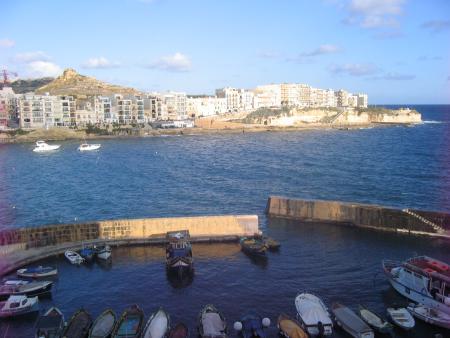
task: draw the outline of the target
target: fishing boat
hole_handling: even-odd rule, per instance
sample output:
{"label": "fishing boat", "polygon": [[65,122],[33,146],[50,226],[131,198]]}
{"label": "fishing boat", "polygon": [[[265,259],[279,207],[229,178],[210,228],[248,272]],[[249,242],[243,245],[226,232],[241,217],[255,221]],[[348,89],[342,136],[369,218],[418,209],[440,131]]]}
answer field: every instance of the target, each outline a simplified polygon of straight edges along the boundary
{"label": "fishing boat", "polygon": [[56,150],[60,148],[60,145],[50,145],[45,142],[46,141],[40,140],[36,142],[36,145],[34,149],[33,148],[33,152],[47,152]]}
{"label": "fishing boat", "polygon": [[281,336],[283,336],[287,338],[308,338],[309,336],[307,332],[301,327],[300,323],[286,315],[287,314],[281,314],[278,318],[277,325]]}
{"label": "fishing boat", "polygon": [[70,319],[64,331],[63,336],[65,338],[76,338],[85,337],[89,334],[89,329],[92,323],[92,319],[89,313],[83,309],[78,309],[80,310],[76,311]]}
{"label": "fishing boat", "polygon": [[102,144],[89,144],[85,142],[78,147],[78,151],[82,151],[80,152],[87,151],[92,151],[100,149],[101,145]]}
{"label": "fishing boat", "polygon": [[405,330],[411,330],[415,325],[415,321],[411,314],[409,313],[407,309],[403,308],[387,308],[387,309],[388,316],[392,323]]}
{"label": "fishing boat", "polygon": [[143,326],[144,316],[143,312],[138,305],[134,304],[125,310],[117,321],[114,327],[113,331],[111,335],[112,338],[137,338],[141,336]]}
{"label": "fishing boat", "polygon": [[182,275],[185,273],[191,273],[193,270],[193,264],[192,247],[190,241],[190,236],[188,230],[177,231],[167,232],[166,237],[167,242],[166,249],[166,266],[169,272],[174,272],[179,274],[177,275]]}
{"label": "fishing boat", "polygon": [[393,325],[388,322],[384,320],[379,316],[365,307],[361,305],[359,307],[359,312],[362,319],[371,327],[377,331],[381,333],[388,333],[392,331],[393,329]]}
{"label": "fishing boat", "polygon": [[261,240],[269,251],[275,251],[279,249],[281,245],[280,242],[279,242],[274,239],[273,238],[261,235],[256,235],[255,238]]}
{"label": "fishing boat", "polygon": [[312,336],[332,336],[333,324],[326,306],[320,298],[310,293],[301,293],[295,297],[295,304],[297,312],[297,317],[305,330]]}
{"label": "fishing boat", "polygon": [[69,250],[68,249],[65,253],[65,257],[68,259],[71,264],[79,265],[84,262],[84,258],[83,258],[77,253],[73,251]]}
{"label": "fishing boat", "polygon": [[178,323],[169,331],[168,338],[188,338],[189,336],[189,331],[187,326],[183,323]]}
{"label": "fishing boat", "polygon": [[64,320],[64,316],[62,312],[56,307],[52,307],[46,311],[44,315],[40,316],[37,321],[35,327],[36,332],[35,334],[35,338],[60,338],[63,332],[65,323]]}
{"label": "fishing boat", "polygon": [[270,318],[262,318],[254,312],[251,312],[242,317],[240,321],[234,323],[234,329],[239,332],[242,338],[266,338],[267,336],[265,329],[270,326]]}
{"label": "fishing boat", "polygon": [[450,329],[450,315],[438,310],[427,307],[423,305],[417,304],[410,304],[407,309],[413,316],[427,323],[437,326],[448,329]]}
{"label": "fishing boat", "polygon": [[5,301],[0,303],[0,318],[13,317],[22,315],[38,311],[39,309],[38,297],[32,297],[30,298],[24,295],[12,295]]}
{"label": "fishing boat", "polygon": [[374,333],[372,329],[355,313],[349,308],[339,303],[336,302],[332,304],[331,309],[334,315],[336,323],[340,327],[354,338],[374,338]]}
{"label": "fishing boat", "polygon": [[154,312],[150,317],[147,322],[143,331],[142,338],[161,338],[165,337],[169,331],[170,327],[170,317],[167,312],[166,312],[161,308],[159,308],[158,311]]}
{"label": "fishing boat", "polygon": [[80,250],[79,255],[83,258],[85,262],[91,263],[93,260],[95,255],[95,251],[93,247],[87,246],[82,246],[84,247]]}
{"label": "fishing boat", "polygon": [[94,250],[97,258],[100,259],[104,260],[108,260],[111,256],[112,251],[110,246],[105,244],[104,245],[100,245],[98,246],[94,245]]}
{"label": "fishing boat", "polygon": [[212,304],[207,305],[200,311],[198,319],[198,328],[200,337],[206,338],[223,337],[223,338],[227,337],[227,326],[225,318]]}
{"label": "fishing boat", "polygon": [[38,296],[41,295],[48,294],[51,290],[53,283],[52,281],[34,281],[29,283],[21,284],[6,284],[0,287],[0,300],[6,300],[9,296],[14,295]]}
{"label": "fishing boat", "polygon": [[393,288],[402,295],[412,301],[443,312],[450,315],[450,268],[448,264],[427,256],[418,256],[407,260],[403,262],[384,260],[382,264],[384,272]]}
{"label": "fishing boat", "polygon": [[267,248],[264,242],[260,239],[244,237],[240,239],[241,250],[244,252],[250,255],[263,256],[265,256]]}
{"label": "fishing boat", "polygon": [[96,319],[93,323],[89,331],[88,338],[106,338],[110,336],[114,327],[116,320],[116,316],[113,310],[107,309],[101,313]]}
{"label": "fishing boat", "polygon": [[55,276],[59,273],[58,272],[57,268],[52,267],[48,266],[37,266],[39,267],[35,267],[25,268],[17,270],[17,276],[21,277],[30,278],[43,278]]}

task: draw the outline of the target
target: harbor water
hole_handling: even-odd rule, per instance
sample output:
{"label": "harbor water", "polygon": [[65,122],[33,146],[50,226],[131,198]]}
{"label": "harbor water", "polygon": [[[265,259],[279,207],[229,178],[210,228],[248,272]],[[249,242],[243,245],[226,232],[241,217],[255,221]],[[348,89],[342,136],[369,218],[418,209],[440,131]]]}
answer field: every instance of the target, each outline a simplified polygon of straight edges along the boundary
{"label": "harbor water", "polygon": [[[219,214],[259,214],[261,229],[282,243],[282,249],[261,260],[252,259],[241,252],[238,244],[194,244],[195,272],[193,279],[175,280],[166,276],[163,247],[115,247],[111,264],[74,267],[61,257],[48,259],[41,264],[56,264],[61,272],[55,284],[52,298],[40,301],[43,309],[55,304],[69,317],[78,307],[85,307],[94,317],[109,306],[119,313],[129,304],[138,303],[144,310],[147,317],[161,305],[169,312],[173,322],[184,321],[195,337],[197,316],[202,306],[211,303],[224,312],[233,336],[232,324],[247,311],[254,310],[272,320],[271,336],[276,337],[276,317],[282,312],[295,316],[294,298],[298,292],[307,291],[317,294],[330,306],[333,301],[339,301],[356,310],[360,303],[383,315],[388,305],[408,303],[391,288],[381,272],[381,260],[385,258],[400,260],[419,254],[425,254],[450,263],[450,243],[443,240],[409,236],[322,224],[308,224],[278,219],[269,219],[263,214],[268,195],[351,201],[420,209],[450,211],[450,123],[450,106],[416,106],[426,123],[412,127],[399,126],[349,130],[326,129],[297,132],[276,132],[158,137],[103,140],[100,152],[82,154],[76,151],[78,143],[74,141],[60,142],[61,150],[50,154],[34,154],[31,144],[0,145],[0,228],[9,228],[102,219]],[[35,317],[0,321],[0,337],[32,337]],[[419,322],[415,330],[407,334],[397,332],[400,337],[432,337],[436,333],[450,333]],[[347,337],[342,331],[336,330],[335,337]]]}

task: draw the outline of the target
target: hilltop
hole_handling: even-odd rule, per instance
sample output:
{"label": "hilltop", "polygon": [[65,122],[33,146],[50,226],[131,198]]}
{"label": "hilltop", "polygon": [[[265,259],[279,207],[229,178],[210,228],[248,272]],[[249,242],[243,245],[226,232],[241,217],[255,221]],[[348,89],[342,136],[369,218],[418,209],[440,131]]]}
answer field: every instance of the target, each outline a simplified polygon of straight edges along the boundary
{"label": "hilltop", "polygon": [[39,88],[35,92],[38,94],[50,93],[52,95],[71,95],[79,97],[82,96],[103,95],[122,94],[137,94],[140,92],[133,88],[124,87],[110,84],[98,80],[94,78],[78,74],[74,69],[69,68],[64,70],[63,74],[47,84]]}

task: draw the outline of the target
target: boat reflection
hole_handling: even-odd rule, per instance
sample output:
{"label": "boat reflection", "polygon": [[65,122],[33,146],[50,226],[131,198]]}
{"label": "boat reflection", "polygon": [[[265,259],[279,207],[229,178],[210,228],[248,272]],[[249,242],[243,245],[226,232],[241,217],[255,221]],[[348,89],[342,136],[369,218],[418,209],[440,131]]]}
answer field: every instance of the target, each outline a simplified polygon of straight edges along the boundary
{"label": "boat reflection", "polygon": [[245,255],[249,258],[251,263],[263,269],[267,269],[268,265],[268,259],[267,255],[254,255],[243,252],[244,256]]}
{"label": "boat reflection", "polygon": [[189,273],[180,274],[176,273],[171,273],[169,269],[168,271],[166,268],[166,276],[169,283],[173,288],[178,289],[186,288],[192,284],[194,277],[194,271],[193,271]]}

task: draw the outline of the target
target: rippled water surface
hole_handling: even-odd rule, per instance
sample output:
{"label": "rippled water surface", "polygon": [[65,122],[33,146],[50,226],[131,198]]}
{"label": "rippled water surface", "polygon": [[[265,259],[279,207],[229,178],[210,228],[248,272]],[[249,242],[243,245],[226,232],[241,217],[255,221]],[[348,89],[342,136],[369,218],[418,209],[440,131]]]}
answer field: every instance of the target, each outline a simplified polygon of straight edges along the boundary
{"label": "rippled water surface", "polygon": [[[127,304],[139,303],[147,315],[162,305],[169,311],[174,322],[182,319],[194,332],[199,309],[207,303],[213,303],[225,313],[230,325],[248,310],[254,309],[274,322],[280,311],[295,315],[294,298],[299,291],[308,290],[321,296],[328,305],[337,299],[355,309],[362,303],[383,314],[387,305],[405,301],[393,291],[382,275],[380,263],[383,258],[402,259],[418,254],[426,254],[450,262],[450,245],[444,241],[402,236],[328,225],[269,220],[263,213],[267,197],[274,194],[306,198],[331,199],[435,210],[450,211],[449,132],[450,110],[448,106],[417,106],[428,123],[413,127],[393,127],[345,131],[337,130],[162,137],[102,141],[102,151],[89,154],[77,153],[77,142],[63,142],[60,152],[44,155],[32,153],[32,144],[0,145],[0,227],[7,228],[100,219],[239,213],[259,214],[261,228],[282,242],[281,252],[270,254],[266,261],[255,261],[241,253],[237,244],[195,245],[196,269],[194,279],[181,285],[165,276],[163,248],[154,247],[115,248],[111,266],[72,267],[60,257],[43,263],[56,263],[61,271],[51,299],[43,300],[43,308],[56,303],[68,317],[82,305],[95,316],[108,306],[120,313]],[[0,322],[0,337],[32,337],[33,318]],[[430,337],[437,331],[423,323],[409,337]]]}

